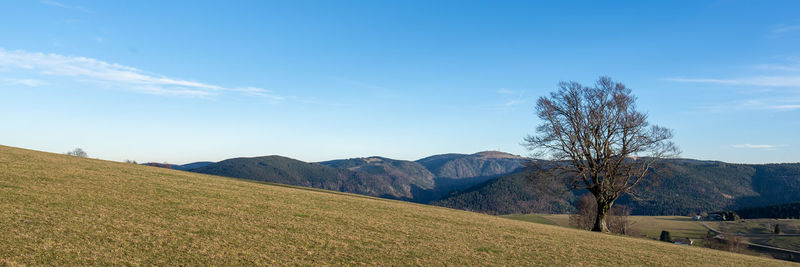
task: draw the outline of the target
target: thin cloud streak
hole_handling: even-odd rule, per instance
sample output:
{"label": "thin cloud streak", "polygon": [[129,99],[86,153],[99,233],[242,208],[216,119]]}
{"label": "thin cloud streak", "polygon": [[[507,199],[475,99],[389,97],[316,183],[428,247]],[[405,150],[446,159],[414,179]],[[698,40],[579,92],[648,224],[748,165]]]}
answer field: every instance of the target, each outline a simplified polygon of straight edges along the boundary
{"label": "thin cloud streak", "polygon": [[676,82],[697,83],[708,83],[717,84],[738,85],[757,86],[774,87],[800,87],[800,77],[796,76],[758,76],[754,77],[741,78],[729,79],[696,78],[667,78],[663,80]]}
{"label": "thin cloud streak", "polygon": [[504,100],[503,106],[514,106],[527,103],[529,101],[524,98],[524,91],[516,91],[504,88],[501,88],[494,92],[501,96]]}
{"label": "thin cloud streak", "polygon": [[[753,88],[747,91],[746,99],[742,100],[708,106],[703,108],[717,112],[733,110],[758,110],[781,111],[791,111],[800,109],[800,98],[797,97],[800,92],[800,64],[795,58],[788,58],[791,63],[779,64],[763,64],[751,65],[754,70],[767,71],[762,75],[755,75],[732,78],[721,79],[717,78],[666,78],[661,80],[685,83],[692,83],[713,84]],[[753,94],[761,95],[761,97],[753,97]],[[769,96],[763,95],[768,92]]]}
{"label": "thin cloud streak", "polygon": [[50,0],[44,0],[40,2],[46,5],[55,6],[53,7],[67,8],[67,6],[65,4],[58,2]]}
{"label": "thin cloud streak", "polygon": [[515,95],[519,94],[518,92],[504,88],[503,88],[496,90],[496,93],[503,95]]}
{"label": "thin cloud streak", "polygon": [[61,2],[59,2],[52,0],[42,0],[44,1],[40,1],[40,3],[45,5],[66,9],[71,9],[76,10],[87,13],[91,13],[89,10],[81,6],[74,6],[65,4]]}
{"label": "thin cloud streak", "polygon": [[761,70],[777,71],[794,72],[800,72],[800,64],[759,64],[754,66],[754,68]]}
{"label": "thin cloud streak", "polygon": [[0,70],[16,70],[31,71],[43,76],[57,76],[70,77],[80,82],[93,83],[113,87],[118,87],[147,94],[186,96],[212,96],[227,92],[234,92],[242,94],[267,98],[272,102],[280,102],[286,98],[265,89],[254,87],[233,88],[193,81],[172,78],[161,75],[148,73],[135,68],[114,63],[110,63],[92,58],[67,56],[23,51],[19,50],[10,51],[0,48]]}
{"label": "thin cloud streak", "polygon": [[781,145],[761,144],[735,144],[730,146],[734,148],[745,149],[752,149],[771,150],[775,150],[778,148],[785,147],[789,145]]}
{"label": "thin cloud streak", "polygon": [[700,107],[702,109],[713,112],[721,112],[739,110],[761,110],[782,112],[786,112],[800,109],[800,101],[794,101],[787,99],[749,99],[751,100],[736,101]]}
{"label": "thin cloud streak", "polygon": [[3,81],[3,84],[8,85],[22,85],[30,87],[36,87],[46,85],[47,83],[43,81],[34,79],[22,79],[2,78],[4,79],[0,79],[0,81]]}
{"label": "thin cloud streak", "polygon": [[796,31],[800,31],[800,25],[778,25],[773,29],[772,33],[776,34],[780,34],[785,33]]}
{"label": "thin cloud streak", "polygon": [[766,106],[767,109],[780,110],[787,111],[791,110],[800,109],[800,104],[791,104],[789,105],[774,105]]}

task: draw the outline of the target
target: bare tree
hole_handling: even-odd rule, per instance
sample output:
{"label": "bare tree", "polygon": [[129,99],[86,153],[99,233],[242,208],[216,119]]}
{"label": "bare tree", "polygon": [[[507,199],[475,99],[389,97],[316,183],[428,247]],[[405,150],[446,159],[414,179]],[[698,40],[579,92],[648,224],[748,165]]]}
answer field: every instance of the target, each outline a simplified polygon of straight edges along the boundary
{"label": "bare tree", "polygon": [[537,116],[543,123],[536,128],[536,134],[527,136],[524,144],[532,153],[534,157],[550,159],[546,161],[533,161],[532,165],[535,170],[531,177],[561,183],[568,189],[586,189],[595,197],[596,207],[596,215],[592,231],[607,232],[606,216],[616,200],[622,195],[628,194],[637,199],[634,188],[648,173],[649,169],[658,159],[677,156],[680,152],[673,142],[671,130],[647,123],[647,115],[636,110],[635,102],[636,98],[624,84],[616,83],[609,77],[600,77],[593,87],[584,86],[576,82],[560,82],[557,91],[551,93],[549,97],[539,97],[536,107]]}
{"label": "bare tree", "polygon": [[68,155],[86,158],[88,157],[88,155],[85,151],[80,148],[76,148],[72,150],[65,153]]}

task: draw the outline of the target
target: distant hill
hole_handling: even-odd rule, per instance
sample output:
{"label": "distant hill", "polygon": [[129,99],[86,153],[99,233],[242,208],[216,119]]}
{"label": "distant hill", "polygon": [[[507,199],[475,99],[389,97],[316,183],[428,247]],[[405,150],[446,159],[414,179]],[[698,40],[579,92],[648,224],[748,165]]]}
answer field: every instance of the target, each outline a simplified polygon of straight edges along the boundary
{"label": "distant hill", "polygon": [[381,175],[374,175],[363,172],[337,168],[315,163],[308,163],[293,159],[280,156],[266,156],[262,157],[229,159],[199,168],[190,171],[194,172],[239,178],[252,180],[310,187],[375,196],[394,198],[401,198],[406,196],[401,188],[394,187],[391,178]]}
{"label": "distant hill", "polygon": [[551,196],[538,192],[533,186],[529,185],[526,172],[520,171],[487,181],[459,192],[455,192],[438,200],[432,202],[429,204],[439,206],[491,214],[513,214],[536,213],[568,213],[574,210],[571,204],[573,197],[571,193],[561,196]]}
{"label": "distant hill", "polygon": [[[231,159],[190,170],[195,172],[262,181],[312,187],[424,203],[440,199],[443,196],[465,189],[501,175],[508,174],[521,168],[525,158],[501,152],[481,152],[473,154],[448,154],[429,157],[415,162],[378,157],[356,158],[328,161],[317,163],[309,163],[278,156]],[[432,173],[432,167],[439,175]]]}
{"label": "distant hill", "polygon": [[181,165],[172,164],[166,163],[161,163],[149,162],[148,163],[144,163],[140,164],[142,165],[165,168],[172,169],[187,171],[195,169],[213,164],[215,162],[197,162]]}
{"label": "distant hill", "polygon": [[518,156],[502,152],[494,151],[485,151],[472,154],[444,154],[431,156],[415,161],[424,166],[435,175],[435,187],[432,189],[419,191],[415,195],[414,201],[422,203],[428,203],[459,192],[471,187],[485,182],[500,176],[509,174],[519,170],[523,167],[528,158]]}
{"label": "distant hill", "polygon": [[[623,197],[616,202],[631,207],[634,214],[643,215],[684,215],[706,211],[729,210],[762,205],[800,201],[800,164],[769,164],[765,165],[733,164],[715,161],[704,161],[685,159],[662,160],[651,172],[658,175],[652,179],[646,179],[638,188],[644,199],[636,202],[629,197]],[[552,197],[537,193],[529,182],[518,174],[501,177],[431,203],[431,204],[495,214],[505,214],[521,212],[549,212],[553,210],[554,205],[542,205],[551,202]],[[494,205],[490,203],[504,203],[507,205]],[[563,197],[571,199],[571,194]],[[575,194],[584,193],[579,191]]]}
{"label": "distant hill", "polygon": [[486,151],[473,154],[449,154],[437,155],[417,160],[417,162],[429,169],[437,178],[462,179],[466,178],[487,177],[493,177],[511,173],[522,167],[528,158],[518,156],[502,152],[494,151]]}
{"label": "distant hill", "polygon": [[202,162],[197,162],[181,165],[177,165],[172,169],[187,171],[207,166],[212,164],[215,162],[211,162],[206,161]]}
{"label": "distant hill", "polygon": [[[539,265],[548,266],[582,265],[637,266],[684,266],[707,265],[734,266],[786,266],[788,262],[721,251],[676,245],[645,239],[598,233],[512,220],[468,212],[323,190],[254,182],[182,171],[76,157],[0,146],[0,255],[0,266],[52,265],[57,266],[111,265],[206,266],[254,265],[261,266],[357,265],[374,266],[479,266],[484,265],[517,266]],[[295,165],[293,161],[274,158],[273,164]]]}
{"label": "distant hill", "polygon": [[365,173],[377,176],[388,177],[391,181],[392,188],[402,191],[402,197],[408,199],[414,199],[413,192],[431,189],[435,187],[434,175],[429,170],[419,163],[411,161],[397,160],[380,157],[370,157],[366,158],[358,158],[320,162],[320,164],[332,167]]}

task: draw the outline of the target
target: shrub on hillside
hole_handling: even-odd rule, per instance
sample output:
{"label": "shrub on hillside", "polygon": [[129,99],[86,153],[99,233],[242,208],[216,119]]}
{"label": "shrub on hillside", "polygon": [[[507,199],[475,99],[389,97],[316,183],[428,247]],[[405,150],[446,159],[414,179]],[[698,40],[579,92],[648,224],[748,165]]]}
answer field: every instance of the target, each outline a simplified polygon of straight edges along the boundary
{"label": "shrub on hillside", "polygon": [[85,151],[80,148],[76,148],[72,150],[67,152],[66,151],[66,155],[81,157],[86,158],[88,157],[88,155]]}

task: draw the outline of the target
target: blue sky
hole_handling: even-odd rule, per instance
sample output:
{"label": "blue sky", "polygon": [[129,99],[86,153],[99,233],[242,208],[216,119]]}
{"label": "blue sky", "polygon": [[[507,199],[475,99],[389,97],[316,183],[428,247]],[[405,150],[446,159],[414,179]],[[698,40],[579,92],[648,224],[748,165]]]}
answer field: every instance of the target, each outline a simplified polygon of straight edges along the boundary
{"label": "blue sky", "polygon": [[0,144],[61,153],[79,146],[96,158],[178,163],[277,154],[310,161],[377,155],[413,160],[432,154],[498,150],[524,155],[521,139],[539,124],[533,112],[535,99],[555,89],[559,80],[573,80],[588,84],[605,74],[631,87],[653,123],[672,128],[683,157],[752,163],[800,161],[800,20],[800,1],[675,1],[585,2],[485,1],[253,1],[4,1],[0,6]]}

